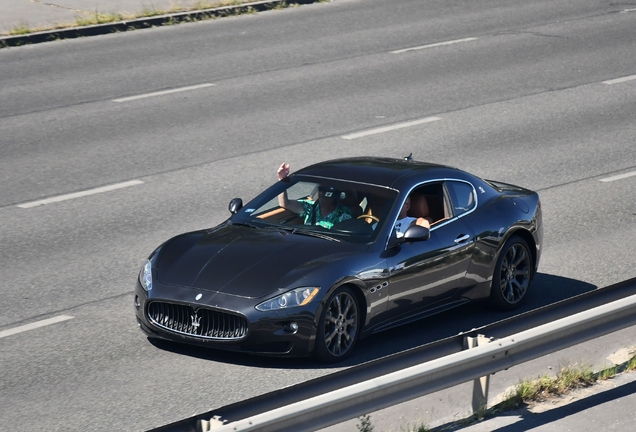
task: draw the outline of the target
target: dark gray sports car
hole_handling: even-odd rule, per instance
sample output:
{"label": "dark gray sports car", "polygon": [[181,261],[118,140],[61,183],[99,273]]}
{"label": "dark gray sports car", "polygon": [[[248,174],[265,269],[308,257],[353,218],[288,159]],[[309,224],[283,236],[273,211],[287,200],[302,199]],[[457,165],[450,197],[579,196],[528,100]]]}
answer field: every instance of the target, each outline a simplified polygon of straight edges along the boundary
{"label": "dark gray sports car", "polygon": [[[303,356],[312,354],[325,361],[338,361],[349,355],[358,339],[477,299],[488,298],[497,309],[513,309],[524,300],[540,259],[543,232],[540,200],[536,192],[513,185],[482,179],[456,168],[404,159],[362,157],[334,160],[312,165],[282,179],[245,205],[237,198],[230,202],[231,217],[217,227],[179,235],[162,244],[152,253],[141,270],[136,286],[135,305],[138,325],[149,337],[253,354]],[[397,221],[405,211],[409,219]]]}

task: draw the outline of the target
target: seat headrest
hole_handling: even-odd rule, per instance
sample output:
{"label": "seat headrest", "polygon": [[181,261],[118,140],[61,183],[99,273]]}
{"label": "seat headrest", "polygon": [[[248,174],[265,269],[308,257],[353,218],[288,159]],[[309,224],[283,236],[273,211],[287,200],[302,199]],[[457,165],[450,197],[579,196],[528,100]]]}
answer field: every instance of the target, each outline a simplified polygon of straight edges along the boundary
{"label": "seat headrest", "polygon": [[410,196],[411,201],[409,211],[407,212],[408,216],[415,217],[425,217],[429,216],[429,210],[428,203],[425,196],[421,194],[417,193],[412,193]]}
{"label": "seat headrest", "polygon": [[354,190],[346,190],[342,192],[341,193],[340,198],[340,202],[345,205],[348,206],[354,206],[359,204],[360,200],[356,191]]}

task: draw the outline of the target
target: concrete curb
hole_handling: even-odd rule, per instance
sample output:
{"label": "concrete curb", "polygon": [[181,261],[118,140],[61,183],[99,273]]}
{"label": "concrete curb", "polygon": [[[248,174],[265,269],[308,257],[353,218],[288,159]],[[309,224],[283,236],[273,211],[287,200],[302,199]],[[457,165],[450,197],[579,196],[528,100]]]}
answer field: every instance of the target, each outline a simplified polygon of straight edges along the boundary
{"label": "concrete curb", "polygon": [[28,45],[58,40],[94,36],[176,24],[184,22],[192,22],[256,12],[261,12],[271,10],[277,7],[287,7],[296,4],[307,4],[319,2],[321,0],[262,0],[243,4],[199,10],[186,11],[148,17],[144,17],[126,21],[121,21],[103,24],[76,27],[43,31],[20,35],[4,36],[0,37],[0,48]]}

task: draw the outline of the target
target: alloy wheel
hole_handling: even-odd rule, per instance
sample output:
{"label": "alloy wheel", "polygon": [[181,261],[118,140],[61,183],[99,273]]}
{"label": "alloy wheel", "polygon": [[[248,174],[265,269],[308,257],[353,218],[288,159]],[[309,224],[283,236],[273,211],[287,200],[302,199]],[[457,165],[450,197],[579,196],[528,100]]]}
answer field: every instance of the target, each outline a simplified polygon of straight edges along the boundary
{"label": "alloy wheel", "polygon": [[509,304],[515,304],[525,297],[531,278],[532,264],[532,260],[526,245],[519,242],[511,245],[505,250],[499,271],[499,288],[503,299]]}
{"label": "alloy wheel", "polygon": [[331,300],[326,311],[323,324],[324,345],[329,354],[336,358],[341,357],[348,353],[357,339],[358,325],[359,315],[357,302],[351,293],[346,289],[337,293]]}

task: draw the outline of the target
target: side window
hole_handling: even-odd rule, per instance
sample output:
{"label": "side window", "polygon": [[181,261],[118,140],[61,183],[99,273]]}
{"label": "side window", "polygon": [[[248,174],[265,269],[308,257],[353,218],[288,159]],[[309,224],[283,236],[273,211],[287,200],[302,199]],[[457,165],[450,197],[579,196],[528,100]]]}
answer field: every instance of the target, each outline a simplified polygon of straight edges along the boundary
{"label": "side window", "polygon": [[454,217],[456,217],[473,209],[476,204],[474,188],[468,183],[456,181],[448,181],[445,185],[450,197]]}

